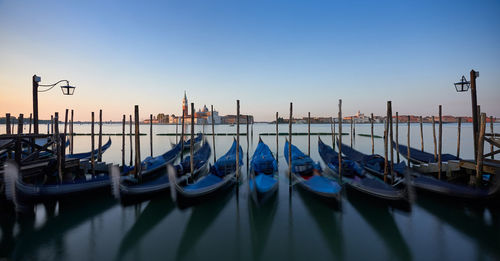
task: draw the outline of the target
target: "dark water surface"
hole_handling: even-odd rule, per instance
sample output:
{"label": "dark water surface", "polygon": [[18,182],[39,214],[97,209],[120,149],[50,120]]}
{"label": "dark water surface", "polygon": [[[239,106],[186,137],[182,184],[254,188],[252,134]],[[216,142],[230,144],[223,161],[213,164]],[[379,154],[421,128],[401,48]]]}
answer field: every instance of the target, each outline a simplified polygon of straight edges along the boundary
{"label": "dark water surface", "polygon": [[[1,231],[0,256],[20,260],[272,260],[500,260],[500,206],[485,207],[459,204],[453,201],[420,194],[412,207],[393,207],[354,192],[344,191],[340,206],[332,206],[294,187],[290,191],[286,174],[287,166],[283,156],[284,136],[280,136],[278,154],[280,174],[278,193],[263,205],[257,206],[249,197],[247,178],[247,150],[251,156],[256,146],[259,132],[274,132],[274,124],[256,124],[249,146],[245,135],[239,139],[245,153],[241,184],[212,200],[190,207],[178,207],[167,194],[135,205],[123,206],[108,193],[92,195],[87,198],[35,205],[33,214],[16,215],[9,204],[2,204],[0,218]],[[445,124],[444,129],[444,142],[443,151],[454,154],[456,150],[456,124]],[[112,136],[113,145],[104,155],[103,161],[121,163],[121,136]],[[462,130],[462,156],[472,158],[471,126],[466,124]],[[170,150],[170,142],[175,142],[175,137],[154,135],[154,155]],[[220,157],[229,147],[233,137],[217,136],[216,151]],[[89,151],[90,137],[78,136],[75,140],[75,152]],[[371,150],[370,138],[357,136],[354,146],[365,153]],[[425,123],[425,150],[433,151],[432,126]],[[307,153],[307,136],[294,136],[293,143]],[[420,147],[419,125],[412,125],[412,145]],[[142,136],[141,157],[149,156],[149,136]],[[320,161],[317,149],[317,137],[311,137],[311,154],[314,160]],[[175,133],[175,126],[154,126],[155,133]],[[330,132],[330,125],[312,125],[312,132]],[[120,133],[121,125],[104,125],[104,132]],[[262,136],[263,140],[276,152],[275,136]],[[237,128],[229,126],[216,126],[216,131],[235,132]],[[369,125],[357,125],[356,133],[369,133]],[[383,153],[383,139],[376,139],[376,153]],[[401,143],[406,144],[406,127],[400,127]],[[89,125],[77,125],[76,131],[89,132]],[[294,125],[294,131],[306,132],[307,125]],[[125,162],[129,161],[129,142],[127,137]],[[375,134],[383,134],[382,125],[376,125]],[[331,143],[331,136],[322,136],[325,143]],[[141,126],[141,132],[149,133],[148,126]],[[350,144],[350,136],[343,136],[344,142]],[[280,125],[280,131],[286,131],[288,126]],[[349,126],[344,126],[344,132],[349,132]],[[244,133],[247,127],[241,126]]]}

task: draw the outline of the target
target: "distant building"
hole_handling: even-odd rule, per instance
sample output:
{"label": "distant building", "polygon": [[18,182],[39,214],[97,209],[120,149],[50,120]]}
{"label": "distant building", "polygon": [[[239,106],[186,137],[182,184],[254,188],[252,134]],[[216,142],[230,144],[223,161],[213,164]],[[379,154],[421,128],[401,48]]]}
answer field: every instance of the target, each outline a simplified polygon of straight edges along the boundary
{"label": "distant building", "polygon": [[[237,115],[228,115],[220,117],[223,124],[236,124],[237,122]],[[239,120],[240,124],[246,124],[247,122],[247,116],[248,116],[249,123],[253,123],[253,117],[252,115],[240,115]]]}
{"label": "distant building", "polygon": [[[203,108],[194,113],[194,118],[195,124],[211,124],[213,118],[215,124],[221,124],[221,118],[218,112],[214,110],[213,115],[211,111],[204,104]],[[188,103],[188,99],[185,91],[182,103],[182,109],[184,116],[184,124],[191,124],[191,116],[188,109],[189,108]],[[182,123],[182,115],[178,116],[172,114],[168,119],[168,123]]]}

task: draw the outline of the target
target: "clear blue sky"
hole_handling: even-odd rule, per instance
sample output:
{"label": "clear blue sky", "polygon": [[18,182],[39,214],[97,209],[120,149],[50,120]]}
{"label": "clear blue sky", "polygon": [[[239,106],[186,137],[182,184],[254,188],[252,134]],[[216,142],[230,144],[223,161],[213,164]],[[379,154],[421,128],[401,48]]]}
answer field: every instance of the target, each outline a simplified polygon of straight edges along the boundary
{"label": "clear blue sky", "polygon": [[120,120],[122,114],[132,114],[134,104],[140,105],[141,118],[160,112],[179,114],[184,89],[196,107],[213,104],[222,114],[236,113],[236,99],[241,99],[241,112],[254,114],[257,120],[272,120],[276,111],[288,116],[289,102],[294,101],[295,116],[306,116],[309,110],[314,116],[336,116],[338,99],[342,97],[344,114],[348,115],[360,110],[366,113],[384,114],[387,100],[392,100],[395,112],[428,115],[437,114],[438,105],[442,103],[444,114],[470,115],[470,93],[456,93],[452,84],[472,69],[479,70],[478,99],[483,111],[500,117],[500,1],[195,1],[0,1],[0,113],[31,113],[31,76],[35,73],[42,76],[42,82],[48,83],[67,78],[77,87],[74,97],[64,97],[57,89],[39,96],[41,118],[46,118],[55,111],[74,108],[78,120],[89,120],[91,110],[103,109],[106,120]]}

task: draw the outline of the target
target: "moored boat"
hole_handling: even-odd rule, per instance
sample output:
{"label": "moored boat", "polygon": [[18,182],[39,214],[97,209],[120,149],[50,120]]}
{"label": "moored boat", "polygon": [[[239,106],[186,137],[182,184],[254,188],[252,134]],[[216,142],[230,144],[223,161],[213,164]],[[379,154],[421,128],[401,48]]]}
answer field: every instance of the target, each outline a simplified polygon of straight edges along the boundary
{"label": "moored boat", "polygon": [[248,183],[251,195],[255,201],[263,203],[278,190],[278,167],[277,162],[268,146],[259,138],[259,143],[252,157],[250,165],[250,170]]}

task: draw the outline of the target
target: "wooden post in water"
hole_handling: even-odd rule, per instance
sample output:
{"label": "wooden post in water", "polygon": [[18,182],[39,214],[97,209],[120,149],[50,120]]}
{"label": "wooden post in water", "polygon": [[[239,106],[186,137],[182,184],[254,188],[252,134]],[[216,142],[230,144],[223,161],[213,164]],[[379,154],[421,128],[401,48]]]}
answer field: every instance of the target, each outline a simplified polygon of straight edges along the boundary
{"label": "wooden post in water", "polygon": [[461,117],[458,117],[457,135],[457,158],[461,157],[460,156],[460,148],[461,132]]}
{"label": "wooden post in water", "polygon": [[434,151],[434,161],[437,161],[437,142],[435,126],[435,116],[432,116],[433,135]]}
{"label": "wooden post in water", "polygon": [[51,134],[54,134],[54,117],[55,116],[51,115]]}
{"label": "wooden post in water", "polygon": [[11,134],[11,128],[10,113],[6,113],[6,134]]}
{"label": "wooden post in water", "polygon": [[306,155],[310,156],[310,127],[311,121],[310,116],[310,112],[308,112],[308,154]]}
{"label": "wooden post in water", "polygon": [[150,156],[153,157],[153,116],[154,115],[150,114]]}
{"label": "wooden post in water", "polygon": [[390,151],[390,169],[389,169],[391,174],[392,184],[394,181],[394,158],[393,139],[393,128],[392,109],[392,102],[390,101],[387,102],[388,110],[388,130],[387,135],[388,133],[388,139]]}
{"label": "wooden post in water", "polygon": [[334,118],[332,117],[330,117],[331,128],[332,144],[332,148],[335,152],[335,135]]}
{"label": "wooden post in water", "polygon": [[24,115],[22,114],[20,114],[18,118],[18,125],[17,134],[23,134],[23,129]]}
{"label": "wooden post in water", "polygon": [[239,148],[240,144],[239,140],[240,124],[240,100],[237,100],[237,116],[236,120],[237,126],[237,135],[236,139],[237,143],[236,150],[236,178],[238,181],[239,183],[239,170],[240,172],[239,165],[239,152],[240,154]]}
{"label": "wooden post in water", "polygon": [[194,116],[195,114],[194,103],[191,103],[191,131],[190,136],[191,134],[190,143],[190,167],[191,181],[194,177],[193,178],[194,166]]}
{"label": "wooden post in water", "polygon": [[[494,121],[493,116],[490,116],[490,127],[491,137],[489,138],[493,139],[495,138],[494,135]],[[494,150],[494,146],[491,142],[490,147],[490,151],[492,155],[491,154],[491,159],[494,159],[494,153],[493,155]]]}
{"label": "wooden post in water", "polygon": [[74,120],[74,111],[72,108],[71,113],[70,131],[70,154],[73,154],[74,152]]}
{"label": "wooden post in water", "polygon": [[181,146],[181,163],[183,159],[184,149],[184,140],[185,126],[184,128],[185,121],[185,117],[186,117],[184,109],[183,109],[181,121],[181,140],[180,138]]}
{"label": "wooden post in water", "polygon": [[94,152],[95,148],[94,131],[94,120],[95,122],[94,116],[94,112],[91,112],[91,171],[93,176],[95,176],[95,157]]}
{"label": "wooden post in water", "polygon": [[388,154],[388,129],[387,124],[388,126],[388,120],[386,120],[386,121],[384,124],[384,183],[387,183],[387,176],[389,171]]}
{"label": "wooden post in water", "polygon": [[98,145],[98,162],[102,162],[102,128],[102,110],[103,109],[99,110],[99,128]]}
{"label": "wooden post in water", "polygon": [[293,113],[293,104],[294,103],[290,102],[290,107],[289,126],[289,136],[288,157],[289,175],[289,180],[290,190],[291,192],[291,188],[292,180],[291,182],[292,177],[291,172],[292,174],[292,157],[291,153],[292,137],[292,131]]}
{"label": "wooden post in water", "polygon": [[279,145],[278,141],[279,133],[279,127],[278,123],[279,117],[278,112],[276,112],[276,159],[278,162],[279,155],[278,157],[279,153]]}
{"label": "wooden post in water", "polygon": [[484,149],[484,141],[486,125],[486,115],[485,113],[481,113],[480,121],[480,125],[478,143],[477,159],[476,170],[476,187],[478,187],[481,185],[483,168],[483,164],[484,156],[483,157]]}
{"label": "wooden post in water", "polygon": [[439,134],[438,153],[438,179],[441,179],[441,175],[442,169],[441,171],[442,165],[442,107],[443,106],[439,105]]}
{"label": "wooden post in water", "polygon": [[[249,128],[249,115],[246,115],[246,134],[247,138],[246,136],[247,140],[247,157],[248,155],[249,141],[249,135],[250,137]],[[247,158],[248,161],[248,156]]]}
{"label": "wooden post in water", "polygon": [[216,136],[214,129],[214,114],[213,105],[211,105],[211,117],[212,129],[213,145],[213,150],[214,160],[214,164],[216,161],[216,156],[215,139],[215,134]]}
{"label": "wooden post in water", "polygon": [[124,170],[125,162],[125,136],[126,120],[126,116],[124,113],[122,121],[122,167]]}
{"label": "wooden post in water", "polygon": [[342,151],[341,147],[342,143],[342,135],[343,137],[342,130],[342,101],[343,100],[339,99],[339,109],[338,113],[339,131],[339,140],[337,144],[338,146],[338,155],[339,169],[339,173],[338,173],[340,178],[339,180],[341,185],[342,183]]}
{"label": "wooden post in water", "polygon": [[59,182],[62,183],[63,179],[62,171],[63,171],[62,165],[61,148],[62,142],[60,138],[61,138],[59,134],[59,128],[58,123],[59,121],[58,112],[55,112],[54,122],[55,124],[54,128],[55,132],[55,136],[57,157],[57,162],[58,170]]}
{"label": "wooden post in water", "polygon": [[135,178],[141,178],[141,166],[140,145],[140,140],[139,119],[139,106],[135,105],[134,109],[134,113],[135,133]]}
{"label": "wooden post in water", "polygon": [[370,120],[371,126],[371,153],[373,156],[374,152],[374,117],[372,112],[371,114]]}
{"label": "wooden post in water", "polygon": [[411,159],[410,146],[411,148],[410,139],[410,123],[411,119],[409,114],[407,117],[407,147],[407,151],[408,167],[412,166],[411,165],[411,162],[410,157]]}
{"label": "wooden post in water", "polygon": [[350,124],[350,139],[351,137],[350,141],[351,139],[350,145],[352,148],[353,144],[353,118],[351,115]]}
{"label": "wooden post in water", "polygon": [[32,113],[30,113],[29,124],[29,132],[27,133],[31,134],[32,130]]}
{"label": "wooden post in water", "polygon": [[65,153],[66,149],[66,141],[67,133],[68,117],[68,111],[70,110],[66,109],[65,111],[65,115],[64,130],[64,139],[62,145],[63,146],[62,149]]}
{"label": "wooden post in water", "polygon": [[134,165],[133,160],[133,147],[134,149],[133,143],[133,139],[132,120],[132,115],[129,115],[129,133],[130,151],[130,160],[129,164],[131,168]]}
{"label": "wooden post in water", "polygon": [[423,117],[421,116],[419,117],[420,125],[420,129],[421,145],[421,150],[423,153],[424,149],[424,143],[423,128]]}
{"label": "wooden post in water", "polygon": [[395,136],[396,142],[396,153],[397,163],[400,163],[400,159],[399,144],[399,115],[397,111],[396,114],[396,138]]}

